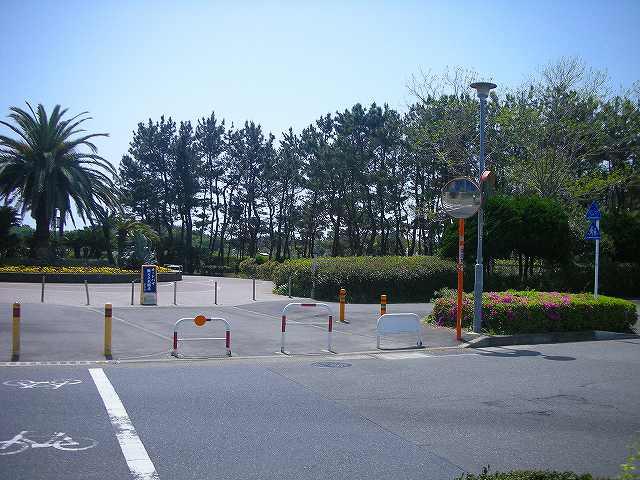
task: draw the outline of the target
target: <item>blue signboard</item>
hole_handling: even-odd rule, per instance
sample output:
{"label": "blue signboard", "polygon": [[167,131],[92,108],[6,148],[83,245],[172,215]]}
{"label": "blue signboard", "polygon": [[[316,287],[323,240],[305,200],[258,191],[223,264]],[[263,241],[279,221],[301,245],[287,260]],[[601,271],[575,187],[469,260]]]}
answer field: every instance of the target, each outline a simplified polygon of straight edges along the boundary
{"label": "blue signboard", "polygon": [[156,271],[156,267],[151,265],[144,265],[143,268],[143,291],[146,293],[153,293],[157,292]]}
{"label": "blue signboard", "polygon": [[596,201],[593,201],[590,206],[586,214],[586,218],[590,220],[599,220],[601,217],[601,213],[600,213],[598,205]]}
{"label": "blue signboard", "polygon": [[141,270],[141,281],[142,287],[140,291],[140,303],[143,305],[157,305],[157,269],[156,265],[142,265]]}
{"label": "blue signboard", "polygon": [[600,233],[599,228],[596,221],[592,221],[588,230],[585,236],[585,240],[600,240]]}

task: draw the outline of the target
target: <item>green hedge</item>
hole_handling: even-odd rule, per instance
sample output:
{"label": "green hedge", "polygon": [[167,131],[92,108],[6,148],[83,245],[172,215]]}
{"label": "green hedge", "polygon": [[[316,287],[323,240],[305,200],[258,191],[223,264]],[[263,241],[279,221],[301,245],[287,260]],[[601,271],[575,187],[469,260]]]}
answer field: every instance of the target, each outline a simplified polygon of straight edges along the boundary
{"label": "green hedge", "polygon": [[256,266],[256,278],[264,280],[269,280],[269,281],[273,280],[273,276],[276,269],[280,266],[280,262],[275,261],[273,260],[269,260],[262,264]]}
{"label": "green hedge", "polygon": [[589,474],[585,474],[581,475],[571,472],[539,471],[511,471],[509,472],[505,472],[483,473],[478,475],[468,474],[464,474],[456,480],[595,480],[595,477]]}
{"label": "green hedge", "polygon": [[248,258],[239,263],[239,273],[243,276],[250,278],[256,278],[264,280],[272,280],[274,271],[280,264],[279,262],[272,260],[265,260],[261,258],[256,259],[252,258]]}
{"label": "green hedge", "polygon": [[200,274],[208,276],[223,276],[226,274],[234,274],[236,269],[232,266],[222,265],[204,265],[200,267]]}
{"label": "green hedge", "polygon": [[251,278],[255,277],[256,273],[257,261],[253,258],[247,258],[239,263],[239,273],[243,276]]}
{"label": "green hedge", "polygon": [[[555,292],[515,291],[491,292],[483,294],[482,309],[483,329],[489,333],[507,335],[511,334],[598,330],[618,332],[629,332],[637,317],[635,306],[632,302],[612,297],[600,296],[596,299],[592,294],[571,294]],[[427,320],[440,326],[455,326],[457,303],[456,296],[452,292],[435,301],[434,308]],[[473,322],[473,294],[465,294],[463,300],[463,310],[462,321],[463,327],[470,327]]]}
{"label": "green hedge", "polygon": [[[519,277],[517,264],[513,262],[498,262],[495,271],[490,275],[485,275],[484,282],[486,289],[496,291],[509,289],[549,291],[588,292],[593,291],[594,277],[594,267],[593,262],[585,264],[571,264],[546,268],[541,272],[537,270],[535,274],[522,283]],[[599,275],[599,292],[608,295],[627,297],[637,297],[639,293],[638,285],[640,285],[640,264],[612,262],[603,259],[600,264]],[[472,289],[473,281],[473,265],[466,265],[465,270],[465,285]],[[506,264],[511,264],[511,268],[506,268]]]}
{"label": "green hedge", "polygon": [[[456,268],[454,262],[437,257],[421,256],[408,257],[400,256],[388,256],[384,257],[322,257],[316,259],[318,268],[315,274],[315,286],[314,299],[336,301],[340,287],[347,289],[347,300],[351,302],[378,302],[381,294],[387,294],[389,302],[426,302],[437,289],[448,286],[453,287],[456,281]],[[296,259],[286,261],[274,269],[273,276],[276,292],[285,294],[289,277],[292,276],[292,295],[310,297],[313,281],[312,259]]]}

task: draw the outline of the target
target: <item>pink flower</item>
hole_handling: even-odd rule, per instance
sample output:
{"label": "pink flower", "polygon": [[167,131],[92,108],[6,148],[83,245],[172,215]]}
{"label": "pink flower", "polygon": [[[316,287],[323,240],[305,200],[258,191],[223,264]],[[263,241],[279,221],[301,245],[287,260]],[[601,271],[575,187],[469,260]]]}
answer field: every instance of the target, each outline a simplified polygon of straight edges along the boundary
{"label": "pink flower", "polygon": [[560,314],[557,310],[558,305],[551,303],[543,302],[543,305],[545,309],[545,312],[548,318],[552,320],[557,321],[561,318]]}
{"label": "pink flower", "polygon": [[514,298],[513,295],[509,294],[505,294],[501,299],[502,302],[505,303],[512,303],[514,302]]}

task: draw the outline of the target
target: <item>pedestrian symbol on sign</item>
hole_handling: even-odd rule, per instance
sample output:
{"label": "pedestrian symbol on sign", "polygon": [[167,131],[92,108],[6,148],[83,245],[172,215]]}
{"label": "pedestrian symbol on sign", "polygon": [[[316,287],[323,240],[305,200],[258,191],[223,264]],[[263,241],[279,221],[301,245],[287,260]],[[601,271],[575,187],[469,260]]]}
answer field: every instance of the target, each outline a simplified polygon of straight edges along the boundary
{"label": "pedestrian symbol on sign", "polygon": [[585,240],[600,240],[600,233],[599,228],[596,222],[592,221],[588,230],[585,236]]}
{"label": "pedestrian symbol on sign", "polygon": [[594,291],[594,295],[597,299],[598,293],[598,284],[599,262],[599,251],[600,235],[599,224],[601,217],[597,202],[593,201],[589,207],[585,216],[590,220],[590,226],[585,236],[585,240],[595,240],[595,260]]}

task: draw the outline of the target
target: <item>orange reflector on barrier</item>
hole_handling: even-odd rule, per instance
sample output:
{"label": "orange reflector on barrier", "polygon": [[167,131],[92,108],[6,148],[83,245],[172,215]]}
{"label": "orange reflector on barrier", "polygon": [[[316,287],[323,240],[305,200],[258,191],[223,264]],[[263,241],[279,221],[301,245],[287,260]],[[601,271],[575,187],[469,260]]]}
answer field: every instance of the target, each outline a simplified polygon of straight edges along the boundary
{"label": "orange reflector on barrier", "polygon": [[194,323],[198,326],[204,326],[207,320],[205,316],[203,315],[199,315],[194,318]]}

